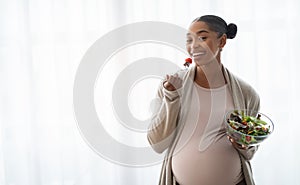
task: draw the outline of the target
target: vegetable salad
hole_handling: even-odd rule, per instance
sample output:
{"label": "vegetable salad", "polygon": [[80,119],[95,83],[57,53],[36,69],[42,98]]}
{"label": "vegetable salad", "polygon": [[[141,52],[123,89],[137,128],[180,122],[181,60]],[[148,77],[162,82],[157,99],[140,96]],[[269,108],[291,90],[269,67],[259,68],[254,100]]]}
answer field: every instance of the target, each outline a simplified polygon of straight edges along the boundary
{"label": "vegetable salad", "polygon": [[227,122],[230,126],[230,127],[239,132],[243,133],[241,137],[239,142],[247,145],[257,143],[256,139],[261,137],[254,137],[257,136],[265,136],[269,134],[270,134],[270,125],[268,125],[265,121],[261,119],[261,114],[257,114],[257,116],[256,117],[250,116],[245,114],[244,111],[238,111],[236,110],[232,112],[227,120]]}

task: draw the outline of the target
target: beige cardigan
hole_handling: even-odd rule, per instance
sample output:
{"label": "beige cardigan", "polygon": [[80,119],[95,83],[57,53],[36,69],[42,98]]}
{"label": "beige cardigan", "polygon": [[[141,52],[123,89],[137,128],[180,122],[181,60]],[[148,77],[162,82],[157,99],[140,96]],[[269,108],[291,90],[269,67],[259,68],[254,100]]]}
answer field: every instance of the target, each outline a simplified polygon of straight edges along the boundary
{"label": "beige cardigan", "polygon": [[[159,181],[159,185],[176,185],[176,181],[173,175],[171,165],[172,155],[179,138],[185,122],[187,113],[189,111],[187,107],[190,104],[192,91],[194,84],[194,78],[196,70],[195,66],[188,69],[178,71],[177,73],[183,80],[183,87],[175,91],[169,91],[165,89],[161,82],[158,92],[157,99],[158,101],[157,108],[152,117],[150,126],[147,134],[148,140],[154,150],[159,153],[166,151],[165,157],[163,162]],[[259,110],[260,103],[258,94],[255,92],[253,88],[235,76],[222,65],[222,71],[227,82],[233,98],[235,109],[244,109]],[[257,150],[258,146],[252,147],[246,150],[236,148],[239,154],[241,162],[243,174],[247,185],[253,185],[255,184],[253,179],[251,166],[249,161]]]}

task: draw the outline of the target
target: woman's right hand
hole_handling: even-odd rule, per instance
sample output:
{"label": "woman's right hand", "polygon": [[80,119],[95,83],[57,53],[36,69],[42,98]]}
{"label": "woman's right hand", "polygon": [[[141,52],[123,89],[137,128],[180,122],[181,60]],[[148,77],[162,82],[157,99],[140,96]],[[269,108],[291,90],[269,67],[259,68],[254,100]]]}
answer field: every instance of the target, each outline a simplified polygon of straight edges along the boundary
{"label": "woman's right hand", "polygon": [[170,91],[173,91],[178,89],[182,87],[182,79],[179,78],[177,74],[173,75],[166,75],[166,78],[164,83],[163,84],[164,88],[165,88]]}

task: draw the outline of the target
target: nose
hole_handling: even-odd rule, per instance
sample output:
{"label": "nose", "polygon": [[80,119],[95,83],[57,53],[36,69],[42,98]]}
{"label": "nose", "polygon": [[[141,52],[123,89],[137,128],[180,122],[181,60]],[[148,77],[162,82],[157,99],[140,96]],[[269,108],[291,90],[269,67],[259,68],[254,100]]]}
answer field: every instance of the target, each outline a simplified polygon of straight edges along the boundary
{"label": "nose", "polygon": [[196,41],[194,41],[191,45],[191,49],[194,49],[192,50],[199,48],[200,47],[200,43],[199,43]]}
{"label": "nose", "polygon": [[192,50],[201,48],[205,47],[203,45],[203,41],[202,41],[198,39],[194,39],[192,43],[191,44],[191,48]]}

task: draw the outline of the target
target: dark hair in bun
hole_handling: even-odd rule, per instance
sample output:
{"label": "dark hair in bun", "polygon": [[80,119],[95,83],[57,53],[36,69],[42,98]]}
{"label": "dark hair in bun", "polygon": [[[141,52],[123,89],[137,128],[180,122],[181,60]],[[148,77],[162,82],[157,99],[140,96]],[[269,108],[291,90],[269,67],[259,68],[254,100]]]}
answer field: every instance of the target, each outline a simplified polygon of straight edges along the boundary
{"label": "dark hair in bun", "polygon": [[221,35],[226,34],[228,39],[232,39],[235,38],[237,31],[237,27],[235,24],[231,23],[227,25],[227,23],[220,17],[213,15],[205,15],[200,17],[199,17],[194,20],[193,22],[200,21],[204,22],[208,25],[211,30],[216,32],[219,33],[218,37],[223,36]]}
{"label": "dark hair in bun", "polygon": [[229,25],[228,23],[227,29],[227,33],[226,31],[227,38],[231,39],[235,38],[235,37],[237,33],[237,26],[235,24],[231,23]]}

